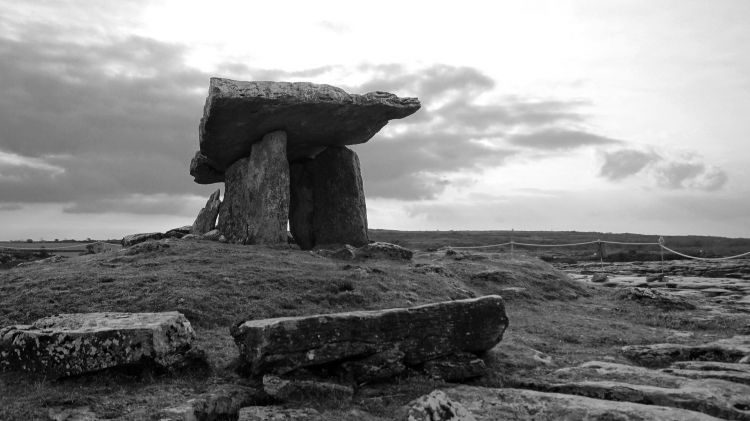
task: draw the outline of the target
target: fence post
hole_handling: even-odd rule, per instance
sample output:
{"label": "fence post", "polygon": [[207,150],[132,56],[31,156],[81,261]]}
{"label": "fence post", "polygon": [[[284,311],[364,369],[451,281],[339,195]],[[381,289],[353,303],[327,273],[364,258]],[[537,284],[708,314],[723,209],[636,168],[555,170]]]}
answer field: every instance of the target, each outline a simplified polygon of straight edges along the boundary
{"label": "fence post", "polygon": [[658,242],[660,247],[661,265],[661,269],[662,279],[664,275],[664,249],[663,247],[665,243],[663,236],[659,236]]}

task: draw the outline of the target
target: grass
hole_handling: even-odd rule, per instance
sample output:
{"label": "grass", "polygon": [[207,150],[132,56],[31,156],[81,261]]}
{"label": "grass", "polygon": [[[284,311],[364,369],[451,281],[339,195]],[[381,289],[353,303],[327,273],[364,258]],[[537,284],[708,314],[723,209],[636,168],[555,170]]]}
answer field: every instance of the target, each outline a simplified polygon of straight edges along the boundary
{"label": "grass", "polygon": [[[0,419],[45,419],[49,406],[88,406],[101,417],[128,419],[155,419],[158,410],[184,402],[214,384],[243,382],[232,368],[238,352],[228,332],[231,324],[248,319],[406,306],[492,294],[504,295],[511,324],[503,341],[487,358],[494,372],[474,383],[491,386],[522,384],[525,377],[545,375],[555,368],[605,358],[623,362],[618,350],[623,345],[665,341],[674,330],[694,330],[693,338],[675,337],[674,341],[705,341],[747,332],[747,318],[735,315],[713,315],[704,310],[669,312],[619,298],[613,289],[575,282],[543,261],[519,254],[418,252],[412,262],[372,261],[356,262],[335,260],[289,247],[240,246],[211,242],[173,240],[141,244],[127,250],[74,257],[62,262],[27,266],[0,271],[0,326],[27,323],[44,316],[66,312],[121,311],[134,312],[178,310],[185,314],[197,330],[199,346],[206,350],[213,369],[210,373],[127,373],[110,371],[56,381],[15,373],[0,374]],[[374,384],[358,390],[353,402],[302,402],[325,412],[327,419],[347,419],[353,410],[362,410],[387,418],[408,401],[443,384],[413,374],[386,384]],[[552,365],[541,365],[528,355],[534,350],[551,356]]]}

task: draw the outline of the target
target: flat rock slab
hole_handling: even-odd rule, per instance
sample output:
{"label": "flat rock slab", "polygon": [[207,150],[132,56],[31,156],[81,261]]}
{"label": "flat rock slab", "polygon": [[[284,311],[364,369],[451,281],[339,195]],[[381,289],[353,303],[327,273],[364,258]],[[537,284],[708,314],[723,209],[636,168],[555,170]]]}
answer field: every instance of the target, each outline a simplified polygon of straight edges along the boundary
{"label": "flat rock slab", "polygon": [[695,360],[725,362],[743,362],[750,359],[750,336],[745,335],[719,340],[709,343],[697,345],[674,344],[666,343],[647,345],[635,345],[622,347],[622,352],[627,358],[641,365],[653,367],[664,367],[673,362]]}
{"label": "flat rock slab", "polygon": [[350,312],[300,317],[290,317],[247,321],[233,327],[231,333],[240,350],[241,357],[250,365],[251,373],[256,376],[267,373],[285,374],[298,368],[359,359],[381,352],[397,348],[404,353],[403,361],[407,365],[415,365],[444,356],[462,352],[480,353],[490,349],[501,340],[508,323],[502,298],[498,296],[487,296],[479,298],[444,302],[408,308]]}
{"label": "flat rock slab", "polygon": [[406,405],[402,419],[408,419],[409,414],[416,420],[424,419],[432,421],[441,420],[468,421],[512,420],[525,421],[589,421],[598,420],[641,421],[645,420],[656,421],[715,421],[720,419],[702,413],[682,409],[636,403],[604,400],[572,395],[509,388],[501,389],[467,386],[461,386],[444,390],[444,396],[437,396],[433,398],[436,407],[431,412],[441,417],[418,418],[418,411],[408,412],[415,404]]}
{"label": "flat rock slab", "polygon": [[669,367],[662,370],[663,372],[679,376],[698,379],[709,378],[714,378],[750,385],[750,364],[736,363],[728,363],[704,361],[683,361],[674,363]]}
{"label": "flat rock slab", "polygon": [[145,363],[154,363],[163,367],[169,367],[183,361],[185,353],[190,350],[195,334],[188,320],[179,312],[158,313],[91,313],[63,314],[37,320],[31,325],[16,325],[0,329],[0,369],[17,369],[34,372],[56,377],[70,376],[117,366]]}
{"label": "flat rock slab", "polygon": [[217,175],[222,173],[234,162],[249,155],[253,143],[260,141],[265,134],[278,130],[287,131],[289,141],[287,151],[290,162],[305,157],[313,157],[328,146],[341,146],[365,143],[392,119],[399,119],[412,114],[421,107],[417,98],[402,98],[386,92],[373,92],[362,95],[350,94],[334,86],[301,82],[273,82],[265,81],[247,82],[211,77],[209,91],[199,129],[200,153],[191,165],[191,173],[198,183],[217,182]]}
{"label": "flat rock slab", "polygon": [[750,420],[750,386],[717,379],[690,379],[660,370],[653,370],[641,367],[606,362],[592,361],[579,366],[558,370],[557,375],[586,379],[582,381],[571,381],[559,383],[536,382],[533,388],[547,392],[571,394],[610,400],[647,403],[696,411],[727,419],[740,420]]}

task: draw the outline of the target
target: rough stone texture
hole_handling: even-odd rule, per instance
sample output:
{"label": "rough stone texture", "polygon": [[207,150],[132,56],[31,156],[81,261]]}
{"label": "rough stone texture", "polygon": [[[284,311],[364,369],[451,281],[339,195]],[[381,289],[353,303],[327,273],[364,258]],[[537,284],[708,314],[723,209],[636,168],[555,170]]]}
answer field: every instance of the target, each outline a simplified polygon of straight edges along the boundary
{"label": "rough stone texture", "polygon": [[477,421],[504,420],[533,421],[602,421],[606,420],[629,421],[676,421],[716,421],[720,419],[702,413],[681,409],[652,405],[596,399],[581,396],[549,393],[518,389],[499,389],[465,386],[443,390],[450,401],[460,404],[474,416]]}
{"label": "rough stone texture", "polygon": [[680,361],[698,360],[722,362],[738,362],[750,356],[750,336],[736,336],[731,338],[718,340],[710,343],[699,345],[688,345],[664,343],[660,344],[624,346],[621,351],[627,358],[641,365],[653,367],[664,367],[673,362]]}
{"label": "rough stone texture", "polygon": [[266,133],[281,129],[289,134],[287,151],[290,162],[306,157],[312,157],[328,146],[341,146],[365,143],[392,119],[399,119],[412,114],[421,107],[417,98],[400,98],[387,92],[374,92],[362,95],[349,94],[337,87],[301,82],[244,82],[212,77],[199,130],[200,152],[191,164],[191,172],[196,182],[205,184],[218,181],[219,175],[237,160],[250,155],[252,145],[260,140]]}
{"label": "rough stone texture", "polygon": [[152,240],[159,240],[163,238],[163,234],[158,232],[154,232],[150,233],[142,233],[129,235],[122,238],[121,243],[123,247],[129,247],[136,244],[147,241]]}
{"label": "rough stone texture", "polygon": [[501,340],[508,323],[502,298],[493,295],[472,299],[452,301],[407,308],[339,313],[332,314],[247,321],[231,328],[231,333],[240,350],[241,357],[250,365],[251,372],[255,375],[267,373],[283,374],[301,367],[320,365],[336,361],[358,359],[396,347],[404,353],[405,365],[415,365],[437,358],[459,352],[481,353],[491,348]]}
{"label": "rough stone texture", "polygon": [[91,313],[63,314],[37,320],[31,325],[10,326],[0,329],[0,369],[16,369],[43,373],[48,376],[59,377],[79,374],[117,366],[144,363],[154,363],[165,368],[180,364],[190,350],[195,334],[188,320],[178,312],[159,313]]}
{"label": "rough stone texture", "polygon": [[451,399],[443,392],[439,390],[435,390],[429,394],[418,398],[410,402],[403,411],[403,416],[398,418],[410,421],[478,421],[462,404]]}
{"label": "rough stone texture", "polygon": [[329,147],[313,159],[291,164],[290,169],[290,203],[289,222],[291,233],[301,249],[311,249],[316,246],[336,244],[348,244],[358,247],[368,243],[366,206],[359,162],[356,153],[345,147]]}
{"label": "rough stone texture", "polygon": [[222,236],[221,232],[217,229],[213,229],[213,230],[207,232],[200,236],[199,238],[203,240],[214,241],[219,241],[220,237]]}
{"label": "rough stone texture", "polygon": [[195,235],[201,235],[215,229],[216,225],[216,220],[219,214],[221,204],[220,197],[220,189],[218,189],[212,193],[206,203],[205,207],[200,210],[195,221],[194,222],[191,229],[191,233]]}
{"label": "rough stone texture", "polygon": [[483,376],[487,371],[487,367],[484,361],[472,354],[462,353],[444,357],[426,362],[424,365],[424,371],[433,378],[440,379],[451,382],[455,382]]}
{"label": "rough stone texture", "polygon": [[191,233],[192,229],[192,226],[188,225],[180,227],[171,229],[164,233],[163,238],[181,238]]}
{"label": "rough stone texture", "polygon": [[400,350],[396,348],[377,353],[358,360],[346,362],[340,365],[343,376],[357,383],[380,381],[392,378],[399,375],[405,371],[406,367],[403,362],[405,354]]}
{"label": "rough stone texture", "polygon": [[350,401],[354,393],[351,387],[334,383],[321,381],[292,379],[284,379],[271,375],[267,375],[263,377],[263,388],[266,394],[276,400],[282,402],[314,399],[318,399],[342,401]]}
{"label": "rough stone texture", "polygon": [[276,131],[263,136],[263,140],[252,145],[251,155],[232,164],[226,173],[225,198],[219,213],[219,229],[229,242],[245,244],[272,244],[287,243],[287,223],[289,211],[289,167],[286,158],[286,136],[284,132]]}
{"label": "rough stone texture", "polygon": [[750,386],[717,379],[692,380],[662,371],[633,366],[606,362],[592,361],[579,366],[558,370],[556,374],[560,376],[569,376],[585,380],[556,383],[537,382],[533,385],[535,389],[551,392],[579,395],[602,399],[646,403],[692,410],[723,418],[737,420],[750,420]]}
{"label": "rough stone texture", "polygon": [[324,419],[319,412],[311,408],[295,409],[288,409],[278,406],[249,406],[241,409],[237,420],[240,421],[323,421]]}
{"label": "rough stone texture", "polygon": [[170,421],[199,420],[204,421],[229,419],[236,418],[240,409],[247,406],[265,403],[268,399],[266,395],[257,389],[239,385],[227,384],[213,387],[211,391],[200,395],[195,398],[188,400],[185,404],[163,410],[160,416],[159,421]]}

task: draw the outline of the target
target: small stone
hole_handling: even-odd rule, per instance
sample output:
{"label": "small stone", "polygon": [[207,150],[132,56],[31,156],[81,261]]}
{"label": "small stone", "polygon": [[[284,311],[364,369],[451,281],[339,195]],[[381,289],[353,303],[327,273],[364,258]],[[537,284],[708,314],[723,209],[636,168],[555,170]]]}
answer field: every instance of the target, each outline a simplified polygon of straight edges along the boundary
{"label": "small stone", "polygon": [[220,237],[222,236],[221,232],[217,229],[216,229],[209,231],[199,237],[200,239],[212,241],[219,241]]}
{"label": "small stone", "polygon": [[271,375],[267,375],[263,377],[263,389],[269,396],[281,402],[296,401],[307,399],[346,400],[351,400],[354,392],[351,387],[334,383],[328,382],[310,380],[284,379]]}
{"label": "small stone", "polygon": [[455,382],[483,376],[487,373],[487,367],[484,361],[475,355],[468,353],[460,353],[429,361],[424,364],[424,371],[433,378],[440,379],[451,382]]}
{"label": "small stone", "polygon": [[216,189],[210,196],[204,208],[199,211],[198,215],[191,228],[191,233],[195,235],[201,235],[206,233],[215,229],[216,225],[216,220],[219,214],[221,205],[220,196],[220,190]]}
{"label": "small stone", "polygon": [[355,253],[357,258],[366,259],[376,258],[377,259],[386,259],[393,260],[410,261],[413,256],[413,252],[410,250],[394,244],[383,242],[374,242],[365,245],[357,249]]}
{"label": "small stone", "polygon": [[435,390],[429,394],[416,399],[408,404],[403,411],[405,415],[399,418],[404,419],[408,419],[408,421],[477,421],[473,414],[462,404],[449,398],[445,393],[439,390]]}
{"label": "small stone", "polygon": [[278,406],[251,406],[240,409],[237,420],[240,421],[324,421],[319,412],[311,408],[295,409],[289,409]]}
{"label": "small stone", "polygon": [[603,273],[596,273],[592,275],[591,282],[596,283],[603,283],[607,281],[608,279],[608,275]]}

